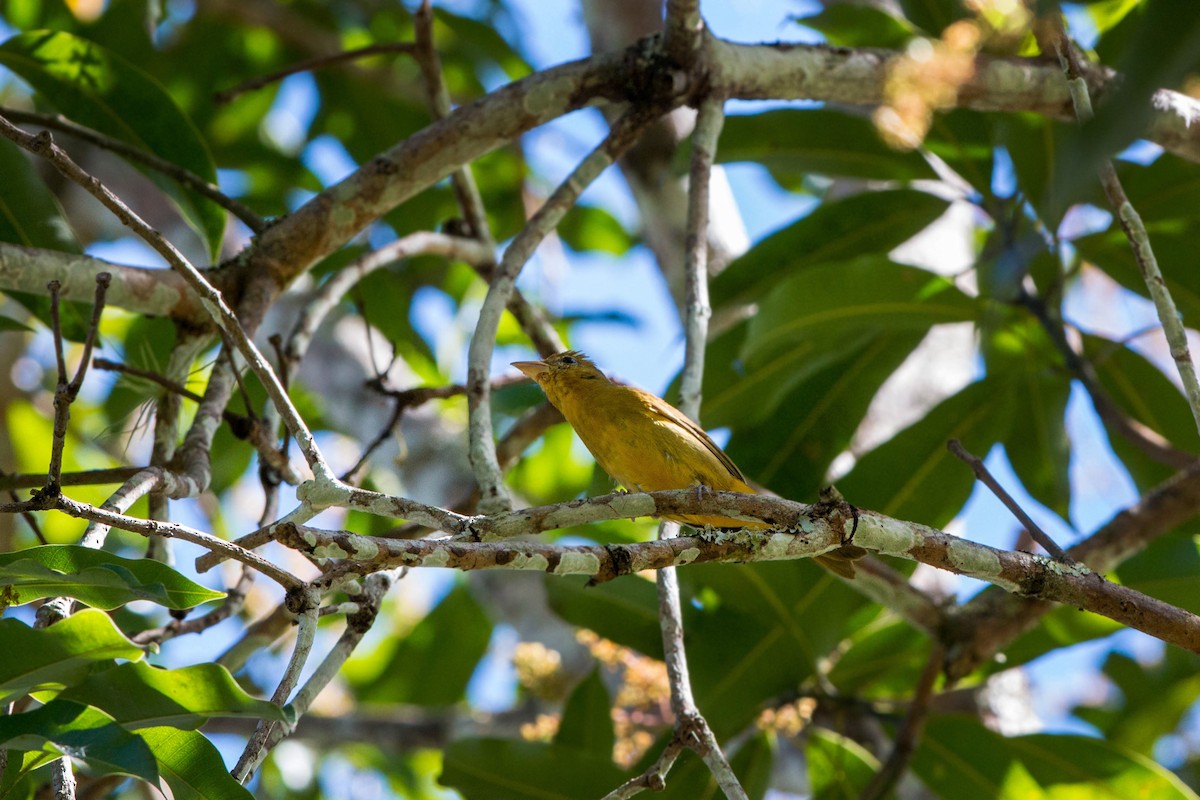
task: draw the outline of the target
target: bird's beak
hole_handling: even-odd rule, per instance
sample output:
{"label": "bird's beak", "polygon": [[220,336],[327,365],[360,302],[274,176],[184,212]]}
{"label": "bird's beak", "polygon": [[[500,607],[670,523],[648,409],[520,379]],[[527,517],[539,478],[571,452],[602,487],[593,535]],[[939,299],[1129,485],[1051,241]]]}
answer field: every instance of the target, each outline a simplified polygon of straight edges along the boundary
{"label": "bird's beak", "polygon": [[528,377],[536,381],[544,373],[549,369],[549,365],[542,361],[521,361],[510,364],[515,367]]}

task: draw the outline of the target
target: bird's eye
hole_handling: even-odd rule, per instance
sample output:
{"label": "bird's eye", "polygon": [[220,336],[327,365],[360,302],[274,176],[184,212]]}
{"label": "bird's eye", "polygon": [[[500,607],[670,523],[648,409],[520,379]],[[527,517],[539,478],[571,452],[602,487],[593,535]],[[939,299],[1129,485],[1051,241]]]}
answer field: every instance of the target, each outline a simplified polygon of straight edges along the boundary
{"label": "bird's eye", "polygon": [[561,364],[569,364],[573,365],[577,363],[576,358],[569,356],[564,356],[561,360]]}

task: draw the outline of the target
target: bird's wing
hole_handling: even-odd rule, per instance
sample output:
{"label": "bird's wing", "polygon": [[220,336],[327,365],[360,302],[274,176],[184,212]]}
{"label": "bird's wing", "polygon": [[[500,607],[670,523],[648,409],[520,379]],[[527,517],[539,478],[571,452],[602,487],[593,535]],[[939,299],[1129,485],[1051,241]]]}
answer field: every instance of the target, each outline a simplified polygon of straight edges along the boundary
{"label": "bird's wing", "polygon": [[746,477],[724,451],[715,444],[706,432],[688,417],[665,401],[652,394],[633,387],[627,387],[637,395],[654,417],[665,420],[681,428],[689,434],[714,456],[731,475],[741,482],[746,484]]}

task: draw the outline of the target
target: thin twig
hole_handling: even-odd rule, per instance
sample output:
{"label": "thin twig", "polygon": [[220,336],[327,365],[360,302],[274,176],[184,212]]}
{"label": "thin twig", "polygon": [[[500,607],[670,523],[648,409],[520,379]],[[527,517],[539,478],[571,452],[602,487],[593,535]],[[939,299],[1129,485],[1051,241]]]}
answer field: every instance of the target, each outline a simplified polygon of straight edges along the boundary
{"label": "thin twig", "polygon": [[496,455],[491,416],[489,377],[491,359],[502,312],[506,307],[521,269],[547,234],[556,226],[587,186],[633,144],[640,132],[654,116],[654,112],[631,111],[617,122],[608,135],[555,190],[508,246],[492,279],[473,333],[468,353],[469,457],[481,492],[480,509],[488,513],[508,509],[511,505]]}
{"label": "thin twig", "polygon": [[601,800],[626,800],[646,790],[658,792],[665,790],[665,777],[685,748],[678,740],[672,740],[667,745],[654,763],[642,773],[630,779],[623,784],[604,796]]}
{"label": "thin twig", "polygon": [[238,218],[254,233],[261,233],[266,227],[266,221],[239,201],[223,193],[218,186],[174,163],[130,144],[74,122],[58,114],[50,114],[0,107],[0,114],[10,119],[27,124],[35,124],[58,130],[148,167],[167,176],[224,208]]}
{"label": "thin twig", "polygon": [[238,613],[244,606],[246,596],[253,582],[253,571],[242,564],[241,575],[235,586],[227,591],[225,599],[216,608],[201,616],[190,620],[172,620],[164,626],[142,631],[129,638],[137,645],[160,644],[172,638],[188,634],[200,633],[208,629]]}
{"label": "thin twig", "polygon": [[888,796],[907,768],[918,744],[928,713],[934,687],[944,664],[944,651],[941,645],[934,643],[917,685],[907,713],[896,735],[892,749],[886,761],[860,796],[859,800],[880,800]]}
{"label": "thin twig", "polygon": [[[61,473],[59,483],[62,487],[122,483],[142,471],[143,467],[117,467],[102,469]],[[37,488],[45,485],[46,477],[44,473],[27,473],[8,475],[0,474],[0,490]]]}
{"label": "thin twig", "polygon": [[78,166],[65,151],[55,145],[47,130],[32,137],[0,115],[0,133],[25,149],[48,160],[61,174],[82,186],[166,260],[200,296],[203,304],[217,326],[229,336],[263,385],[301,449],[323,492],[331,497],[336,494],[336,480],[305,422],[280,384],[277,377],[224,300],[223,296],[178,249],[143,220],[97,179]]}
{"label": "thin twig", "polygon": [[[286,705],[306,663],[314,642],[318,619],[320,594],[309,587],[295,589],[289,595],[289,608],[299,615],[298,631],[292,656],[271,699],[278,706]],[[277,723],[273,721],[260,720],[231,773],[240,783],[246,783],[269,750],[268,741]]]}
{"label": "thin twig", "polygon": [[240,95],[269,85],[292,75],[374,55],[389,53],[412,54],[414,47],[411,43],[396,42],[394,43],[379,43],[326,56],[314,57],[269,74],[248,80],[230,89],[214,93],[213,102],[218,105],[224,105]]}
{"label": "thin twig", "polygon": [[[1132,249],[1135,261],[1154,304],[1198,430],[1200,430],[1200,385],[1188,343],[1186,329],[1159,266],[1141,216],[1130,202],[1111,160],[1105,157],[1099,164],[1099,177],[1105,193]],[[1082,124],[1092,119],[1093,114],[1089,90],[1077,50],[1066,34],[1061,17],[1056,17],[1055,45],[1061,66],[1066,77],[1077,120]]]}
{"label": "thin twig", "polygon": [[1074,560],[1045,533],[1028,515],[989,472],[981,460],[965,449],[959,440],[951,439],[947,444],[948,451],[970,466],[976,476],[1010,511],[1022,524],[1033,539],[1055,558],[1069,564],[1075,564]]}

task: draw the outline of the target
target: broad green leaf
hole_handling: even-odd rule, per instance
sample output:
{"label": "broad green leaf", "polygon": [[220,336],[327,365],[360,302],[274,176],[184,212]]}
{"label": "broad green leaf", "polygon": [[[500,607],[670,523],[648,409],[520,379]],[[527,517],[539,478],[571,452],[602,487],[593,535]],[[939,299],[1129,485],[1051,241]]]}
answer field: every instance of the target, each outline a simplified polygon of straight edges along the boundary
{"label": "broad green leaf", "polygon": [[[1003,650],[1003,659],[988,665],[987,671],[992,672],[1019,666],[1054,650],[1105,637],[1125,628],[1107,617],[1066,606],[1054,606],[1045,614],[1041,616],[1036,626],[1016,639]],[[1002,591],[993,587],[985,591],[996,592]]]}
{"label": "broad green leaf", "polygon": [[1102,670],[1119,690],[1120,699],[1097,707],[1077,707],[1074,712],[1101,731],[1106,741],[1146,756],[1152,756],[1156,744],[1162,737],[1176,732],[1200,695],[1200,674],[1195,653],[1168,647],[1158,662],[1144,665],[1123,653],[1109,653]]}
{"label": "broad green leaf", "polygon": [[574,800],[578,798],[598,796],[619,786],[629,777],[612,762],[610,753],[603,756],[571,747],[500,739],[464,739],[453,742],[446,750],[439,783],[456,790],[467,800],[494,800],[501,797],[510,800]]}
{"label": "broad green leaf", "polygon": [[[1200,273],[1193,268],[1195,253],[1195,233],[1177,224],[1152,226],[1148,231],[1150,243],[1169,291],[1185,324],[1193,328],[1200,327]],[[1074,243],[1080,255],[1088,262],[1094,264],[1127,289],[1148,298],[1149,292],[1137,266],[1128,240],[1118,226],[1113,226],[1110,230],[1078,239]]]}
{"label": "broad green leaf", "polygon": [[808,733],[805,751],[813,800],[842,800],[860,796],[880,766],[878,759],[854,740],[823,728],[813,726]]}
{"label": "broad green leaf", "polygon": [[138,660],[143,656],[143,651],[124,636],[105,613],[89,608],[47,628],[36,630],[15,619],[0,619],[0,640],[5,644],[0,650],[0,702],[37,690],[58,689],[75,684],[84,678],[95,664],[116,658]]}
{"label": "broad green leaf", "polygon": [[577,748],[599,756],[612,757],[615,738],[612,716],[613,701],[604,684],[599,667],[595,667],[577,686],[568,699],[563,711],[559,729],[554,739],[554,745]]}
{"label": "broad green leaf", "polygon": [[1032,114],[1006,114],[997,118],[996,127],[997,135],[1011,157],[1016,175],[1018,192],[1032,204],[1047,227],[1054,231],[1070,204],[1088,201],[1103,205],[1103,197],[1094,179],[1087,183],[1060,184],[1055,181],[1062,168],[1061,142],[1069,134],[1068,124]]}
{"label": "broad green leaf", "polygon": [[0,241],[25,246],[78,254],[82,251],[54,195],[34,169],[27,155],[14,144],[5,139],[0,141],[0,174],[4,174],[4,180],[0,182]]}
{"label": "broad green leaf", "polygon": [[33,329],[9,317],[0,316],[0,332],[32,332]]}
{"label": "broad green leaf", "polygon": [[883,258],[868,257],[849,262],[823,264],[806,269],[782,282],[760,302],[759,311],[750,321],[742,356],[751,364],[762,364],[810,343],[819,352],[837,351],[838,346],[866,333],[924,332],[936,324],[974,320],[976,313],[976,301],[961,292],[948,279],[918,268],[900,265]]}
{"label": "broad green leaf", "polygon": [[1116,164],[1118,175],[1127,196],[1145,224],[1150,225],[1176,220],[1195,220],[1200,214],[1200,166],[1173,156],[1164,154],[1149,165],[1121,161]]}
{"label": "broad green leaf", "polygon": [[243,717],[280,721],[288,720],[282,708],[272,703],[252,697],[243,690],[224,667],[214,663],[207,663],[171,670],[156,668],[144,662],[123,664],[94,674],[63,692],[59,697],[99,708],[130,729],[158,726],[169,726],[182,729],[195,729],[211,717]]}
{"label": "broad green leaf", "polygon": [[556,614],[572,625],[590,630],[605,638],[654,658],[662,659],[662,642],[658,614],[657,590],[655,583],[635,576],[625,577],[590,587],[585,580],[569,577],[546,576],[545,583],[549,605]]}
{"label": "broad green leaf", "polygon": [[809,174],[903,181],[934,177],[933,171],[919,153],[913,151],[901,152],[888,147],[880,138],[873,123],[867,118],[827,109],[782,109],[751,115],[728,116],[723,126],[716,157],[722,163],[749,161],[765,166],[782,186],[797,190]]}
{"label": "broad green leaf", "polygon": [[832,460],[846,449],[880,386],[904,361],[924,336],[920,332],[874,336],[863,348],[849,349],[849,357],[838,361],[796,384],[760,424],[749,425],[750,415],[730,414],[729,423],[735,426],[726,450],[747,476],[776,492],[793,499],[811,499],[823,484]]}
{"label": "broad green leaf", "polygon": [[814,15],[795,19],[800,24],[822,33],[830,45],[850,47],[874,47],[899,48],[914,35],[914,30],[907,20],[901,19],[876,7],[846,3],[825,6],[821,12]]}
{"label": "broad green leaf", "polygon": [[194,582],[163,563],[150,559],[127,559],[107,552],[74,545],[46,545],[0,555],[0,586],[8,586],[17,594],[13,604],[24,604],[44,597],[69,596],[93,607],[110,610],[135,600],[148,600],[173,609],[187,609],[206,602],[224,597],[224,593],[212,590]]}
{"label": "broad green leaf", "polygon": [[1196,591],[1196,577],[1200,572],[1200,544],[1194,536],[1184,532],[1177,532],[1153,541],[1142,551],[1120,565],[1117,570],[1117,575],[1123,585],[1192,612],[1200,614],[1200,598]]}
{"label": "broad green leaf", "polygon": [[634,245],[634,240],[617,219],[602,207],[577,204],[568,211],[556,229],[557,233],[574,251],[599,251],[619,256],[625,254]]}
{"label": "broad green leaf", "polygon": [[906,18],[926,32],[935,36],[941,33],[943,29],[956,20],[966,16],[966,10],[961,0],[899,0],[900,6]]}
{"label": "broad green leaf", "polygon": [[985,198],[991,198],[996,137],[994,121],[991,115],[981,114],[970,110],[958,109],[934,115],[923,143],[924,148],[940,158]]}
{"label": "broad green leaf", "polygon": [[[1049,797],[1077,797],[1122,799],[1134,797],[1150,800],[1192,800],[1197,796],[1165,767],[1099,739],[1077,736],[1043,734],[1007,738],[986,729],[979,721],[958,716],[930,718],[913,759],[913,769],[926,786],[944,800],[972,800],[983,797],[1012,800],[1027,796],[1031,783],[1047,791]],[[1021,792],[1005,792],[1008,774],[1019,767],[1032,779],[1020,782]]]}
{"label": "broad green leaf", "polygon": [[846,635],[846,622],[867,600],[809,559],[793,561],[747,565],[694,565],[680,571],[681,588],[691,597],[704,599],[701,608],[685,606],[686,641],[697,704],[720,740],[733,734],[753,720],[761,703],[795,690]]}
{"label": "broad green leaf", "polygon": [[838,487],[850,503],[900,519],[917,521],[936,528],[944,527],[959,511],[972,491],[975,480],[971,470],[948,451],[946,445],[950,439],[960,439],[967,450],[981,457],[1008,431],[1014,404],[1009,387],[988,378],[968,386],[932,409],[919,421],[861,457],[850,473],[838,480]]}
{"label": "broad green leaf", "polygon": [[796,272],[822,263],[846,261],[864,255],[882,256],[919,232],[939,217],[947,208],[946,201],[929,194],[912,190],[889,190],[859,194],[842,200],[822,203],[808,215],[769,235],[728,266],[712,283],[713,307],[724,308],[761,299],[779,282]]}
{"label": "broad green leaf", "polygon": [[492,628],[489,617],[464,585],[458,585],[398,643],[384,671],[362,689],[362,696],[368,700],[435,706],[451,705],[461,700],[476,666],[487,650]]}
{"label": "broad green leaf", "polygon": [[151,727],[142,729],[137,733],[147,744],[157,761],[160,777],[170,788],[175,800],[251,800],[252,794],[231,776],[218,749],[200,733],[169,727]]}
{"label": "broad green leaf", "polygon": [[1087,5],[1087,11],[1098,33],[1103,34],[1111,29],[1123,20],[1129,12],[1141,5],[1144,0],[1091,0]]}
{"label": "broad green leaf", "polygon": [[133,776],[154,783],[158,776],[155,759],[144,741],[118,724],[110,717],[99,710],[82,704],[56,699],[36,709],[18,714],[0,716],[0,746],[16,751],[41,751],[70,756],[85,762],[93,773]]}
{"label": "broad green leaf", "polygon": [[[155,78],[103,46],[68,33],[45,30],[18,34],[0,45],[0,64],[12,70],[69,119],[139,147],[188,170],[211,183],[216,183],[216,172],[208,148],[196,128]],[[219,251],[226,219],[224,210],[207,198],[183,188],[158,172],[147,170],[147,174],[178,203],[186,218],[200,233],[214,259]]]}
{"label": "broad green leaf", "polygon": [[[1161,370],[1136,351],[1122,344],[1098,337],[1088,336],[1084,338],[1084,353],[1091,361],[1103,387],[1124,413],[1161,435],[1175,447],[1191,453],[1200,452],[1200,444],[1191,412],[1181,391]],[[1167,479],[1175,472],[1174,468],[1152,459],[1106,423],[1110,443],[1139,488],[1144,491]]]}
{"label": "broad green leaf", "polygon": [[886,614],[869,626],[850,632],[851,643],[836,660],[827,677],[844,696],[867,697],[894,697],[910,691],[929,657],[929,642],[906,621],[891,614]]}

